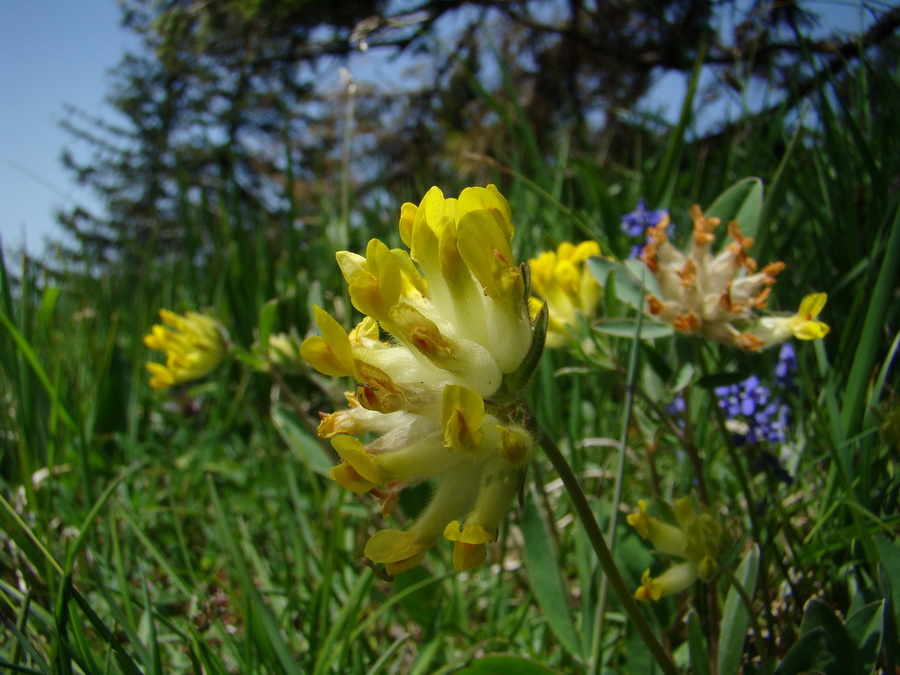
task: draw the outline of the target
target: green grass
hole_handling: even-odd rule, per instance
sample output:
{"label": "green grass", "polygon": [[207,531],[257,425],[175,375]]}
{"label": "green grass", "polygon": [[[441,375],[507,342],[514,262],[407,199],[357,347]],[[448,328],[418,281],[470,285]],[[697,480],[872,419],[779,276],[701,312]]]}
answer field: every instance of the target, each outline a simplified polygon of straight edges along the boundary
{"label": "green grass", "polygon": [[[0,279],[0,581],[0,667],[23,673],[411,673],[490,672],[484,654],[516,655],[558,673],[650,673],[655,665],[618,595],[607,584],[571,496],[547,456],[539,452],[529,472],[523,510],[515,508],[487,567],[454,574],[448,546],[437,544],[421,567],[384,582],[362,563],[362,546],[381,521],[372,498],[349,494],[324,476],[332,457],[313,435],[317,413],[340,406],[344,384],[302,370],[274,380],[238,359],[193,386],[160,394],[150,391],[142,364],[151,356],[141,342],[159,307],[211,310],[228,327],[233,342],[248,349],[262,331],[311,331],[311,305],[350,308],[329,240],[284,226],[275,239],[224,198],[215,209],[185,204],[185,221],[214,246],[198,265],[180,259],[154,260],[146,269],[96,276],[74,269],[57,276],[31,261],[4,256]],[[775,118],[742,120],[732,136],[701,146],[691,143],[688,115],[634,166],[601,165],[561,141],[555,161],[540,166],[538,155],[505,165],[494,177],[512,204],[520,260],[565,240],[598,239],[606,252],[624,258],[630,246],[617,223],[639,194],[652,195],[682,223],[692,203],[707,204],[741,178],[759,176],[764,185],[754,257],[788,263],[774,291],[772,309],[793,310],[808,291],[830,293],[823,317],[833,331],[823,342],[797,344],[800,368],[792,405],[790,486],[753,469],[751,455],[731,444],[706,383],[727,372],[769,377],[775,353],[747,354],[675,337],[642,342],[587,331],[593,350],[558,350],[546,353],[528,394],[532,411],[571,465],[628,588],[635,588],[644,569],[664,566],[619,514],[639,498],[670,500],[705,488],[709,508],[724,525],[730,541],[718,580],[639,610],[679,669],[692,672],[777,672],[895,672],[900,598],[897,351],[900,215],[897,72],[865,71],[812,99],[803,127]],[[402,194],[387,220],[363,213],[368,227],[347,231],[350,250],[361,251],[372,235],[392,241],[399,205],[422,195]],[[670,424],[666,407],[680,391],[687,398],[689,434]],[[426,487],[408,491],[392,523],[413,516],[427,498]],[[538,147],[516,109],[502,110],[526,149]],[[608,288],[604,317],[631,317],[634,311]]]}

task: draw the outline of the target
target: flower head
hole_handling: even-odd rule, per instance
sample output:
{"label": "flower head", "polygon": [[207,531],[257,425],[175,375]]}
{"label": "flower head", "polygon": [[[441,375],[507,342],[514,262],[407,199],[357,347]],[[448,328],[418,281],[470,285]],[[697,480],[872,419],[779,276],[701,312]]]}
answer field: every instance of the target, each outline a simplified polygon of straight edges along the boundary
{"label": "flower head", "polygon": [[796,370],[798,366],[796,351],[790,342],[784,342],[780,348],[777,362],[774,371],[775,380],[777,385],[784,389],[790,389],[794,387],[793,374]]}
{"label": "flower head", "polygon": [[826,293],[814,293],[804,297],[797,312],[793,315],[783,316],[764,317],[758,320],[749,330],[749,334],[762,342],[762,347],[780,343],[792,337],[803,340],[814,340],[823,338],[831,331],[828,325],[816,319],[826,303],[827,297]]}
{"label": "flower head", "polygon": [[697,205],[691,211],[694,227],[691,243],[686,253],[673,246],[666,231],[667,222],[663,221],[648,231],[649,242],[641,251],[641,258],[657,280],[663,297],[648,295],[649,312],[660,320],[671,324],[680,332],[694,334],[749,350],[756,350],[782,342],[792,336],[802,339],[818,339],[827,334],[828,328],[824,323],[814,320],[825,304],[825,293],[818,293],[806,297],[796,315],[785,317],[759,317],[758,311],[764,308],[777,276],[786,266],[778,261],[758,269],[756,261],[747,253],[755,241],[742,234],[737,221],[730,221],[728,229],[733,241],[717,253],[713,254],[714,231],[720,223],[720,219],[706,216]]}
{"label": "flower head", "polygon": [[676,501],[673,506],[677,525],[667,524],[647,514],[648,503],[644,500],[638,500],[638,511],[628,515],[627,520],[638,532],[641,537],[650,541],[659,553],[679,558],[685,561],[674,565],[657,577],[651,577],[649,569],[643,573],[641,585],[635,593],[635,598],[644,601],[658,601],[661,597],[681,592],[698,580],[709,581],[718,573],[718,560],[724,545],[724,537],[721,525],[710,515],[696,513],[689,499],[683,498]]}
{"label": "flower head", "polygon": [[555,251],[547,251],[529,260],[532,290],[535,295],[529,301],[532,313],[537,314],[545,300],[549,310],[549,321],[546,345],[551,348],[562,345],[567,335],[567,327],[577,325],[577,316],[592,317],[600,298],[601,288],[594,278],[583,266],[588,257],[600,255],[600,245],[594,241],[585,241],[575,245],[569,242],[562,242]]}
{"label": "flower head", "polygon": [[621,228],[624,233],[632,237],[643,237],[646,231],[650,228],[657,226],[660,222],[664,220],[668,223],[668,211],[664,209],[647,210],[646,206],[646,202],[644,198],[640,196],[635,210],[622,216],[621,221]]}
{"label": "flower head", "polygon": [[165,352],[166,356],[165,364],[150,362],[145,365],[151,374],[150,385],[156,389],[162,389],[191,380],[203,377],[215,368],[225,355],[225,342],[221,325],[213,318],[193,312],[180,315],[162,308],[159,313],[162,323],[153,326],[150,333],[144,337],[144,343],[147,347]]}
{"label": "flower head", "polygon": [[402,205],[399,235],[410,251],[389,248],[376,238],[369,242],[364,256],[342,251],[336,255],[355,307],[367,316],[349,333],[324,310],[316,306],[314,318],[322,335],[307,338],[300,347],[302,357],[323,374],[356,379],[357,391],[346,393],[349,407],[323,416],[317,433],[330,441],[342,461],[330,471],[332,480],[355,493],[371,492],[382,501],[382,515],[389,515],[403,487],[429,479],[438,481],[431,502],[408,530],[385,529],[376,533],[365,546],[365,556],[393,575],[421,563],[427,550],[442,536],[454,543],[453,562],[457,569],[473,568],[487,558],[487,545],[496,539],[500,523],[519,488],[534,443],[515,414],[519,392],[505,383],[527,379],[543,347],[527,311],[525,277],[513,260],[509,242],[514,233],[509,206],[495,186],[465,189],[457,199],[446,198],[438,188],[431,188],[419,204]]}
{"label": "flower head", "polygon": [[727,426],[732,433],[733,442],[737,445],[755,444],[764,441],[779,442],[784,440],[789,411],[787,405],[772,395],[770,389],[762,384],[758,377],[752,376],[737,384],[717,387],[713,391],[719,399],[718,404],[725,414]]}

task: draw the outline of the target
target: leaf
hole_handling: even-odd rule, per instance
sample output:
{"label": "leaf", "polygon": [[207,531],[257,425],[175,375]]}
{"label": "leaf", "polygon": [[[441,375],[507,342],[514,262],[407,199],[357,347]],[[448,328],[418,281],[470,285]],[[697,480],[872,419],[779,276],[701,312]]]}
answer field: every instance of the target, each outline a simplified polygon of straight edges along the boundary
{"label": "leaf", "polygon": [[[294,659],[280,627],[275,613],[255,584],[255,578],[251,571],[237,538],[234,523],[229,520],[212,478],[208,474],[207,482],[220,541],[225,552],[230,556],[232,573],[238,582],[246,600],[247,629],[250,638],[258,649],[264,663],[270,667],[277,663],[279,667],[279,671],[288,675],[301,672],[299,665]],[[344,611],[348,607],[352,607],[352,600],[348,596]],[[368,577],[362,576],[361,581]]]}
{"label": "leaf", "polygon": [[848,665],[856,663],[857,657],[857,649],[844,625],[829,604],[820,598],[813,598],[807,604],[801,624],[801,636],[790,650],[776,671],[777,675],[790,675],[816,671],[829,675],[846,675],[856,669],[848,669]]}
{"label": "leaf", "polygon": [[776,675],[799,675],[811,672],[825,672],[833,660],[828,651],[828,635],[823,628],[818,628],[801,636],[791,648],[776,670]]}
{"label": "leaf", "polygon": [[725,373],[716,373],[704,376],[698,379],[697,386],[708,390],[712,390],[719,387],[733,385],[742,382],[748,378],[749,374],[745,372],[727,372]]}
{"label": "leaf", "polygon": [[398,575],[394,583],[394,596],[403,592],[402,600],[397,603],[404,613],[410,617],[415,623],[424,628],[433,625],[441,610],[437,609],[446,607],[448,600],[444,591],[440,584],[430,583],[435,579],[434,575],[423,568],[419,566]]}
{"label": "leaf", "polygon": [[900,641],[900,632],[897,627],[900,623],[900,550],[891,541],[878,535],[874,540],[881,559],[879,573],[882,591],[885,599],[885,608],[884,617],[885,623],[883,643],[885,647],[885,655],[887,660],[888,672],[895,672],[890,666],[896,664],[898,648]]}
{"label": "leaf", "polygon": [[759,178],[750,177],[737,182],[716,198],[710,206],[704,212],[709,217],[718,217],[726,224],[732,220],[737,221],[744,236],[755,237],[758,230],[763,203],[763,184]]}
{"label": "leaf", "polygon": [[632,274],[634,279],[640,281],[646,291],[657,297],[663,297],[663,293],[656,278],[643,261],[639,259],[632,258],[626,260],[624,264],[626,268]]}
{"label": "leaf", "polygon": [[522,526],[525,544],[525,561],[532,591],[552,630],[566,650],[575,655],[581,655],[581,646],[575,626],[566,588],[550,534],[533,497],[529,493],[526,503]]}
{"label": "leaf", "polygon": [[455,672],[459,675],[556,675],[554,671],[540,664],[518,656],[504,655],[488,655],[474,660],[466,667]]}
{"label": "leaf", "polygon": [[[878,345],[882,338],[885,318],[896,301],[895,297],[897,272],[900,267],[900,207],[895,211],[889,239],[886,245],[875,285],[866,295],[868,305],[844,394],[841,418],[845,438],[852,436],[857,430],[867,405],[868,398],[867,394],[873,370],[879,351]],[[852,446],[848,443],[843,453],[847,467],[852,464],[846,456]]]}
{"label": "leaf", "polygon": [[33,372],[44,388],[53,403],[54,412],[60,417],[69,429],[75,431],[78,427],[66,408],[60,400],[59,392],[48,375],[35,351],[24,336],[5,313],[0,312],[0,321],[18,347],[20,352],[31,367]]}
{"label": "leaf", "polygon": [[672,387],[672,392],[678,392],[686,388],[694,378],[696,371],[693,365],[689,363],[687,363],[680,368],[676,376],[675,381]]}
{"label": "leaf", "polygon": [[265,303],[259,313],[258,326],[258,336],[260,348],[260,353],[264,355],[268,353],[268,341],[275,321],[278,304],[278,300],[273,299]]}
{"label": "leaf", "polygon": [[770,179],[767,188],[763,206],[760,213],[756,231],[754,235],[756,242],[754,250],[757,256],[761,256],[766,250],[767,242],[775,214],[783,205],[783,198],[786,191],[788,182],[788,167],[801,135],[804,126],[802,122],[797,124],[794,132],[775,172]]}
{"label": "leaf", "polygon": [[639,327],[636,319],[611,319],[596,322],[593,327],[596,332],[617,337],[630,338],[637,336],[642,339],[653,339],[671,336],[674,331],[670,325],[651,321],[646,321]]}
{"label": "leaf", "polygon": [[633,259],[627,261],[623,264],[611,259],[596,256],[588,259],[587,266],[592,275],[599,284],[605,287],[609,282],[610,277],[614,278],[615,295],[619,300],[628,304],[633,307],[639,308],[643,306],[645,295],[650,294],[661,298],[662,293],[655,278],[642,261]]}
{"label": "leaf", "polygon": [[54,286],[50,286],[46,288],[41,299],[41,303],[37,314],[38,320],[43,326],[49,326],[53,315],[60,292],[59,288]]}
{"label": "leaf", "polygon": [[[750,619],[749,612],[736,588],[732,585],[727,594],[720,625],[719,650],[717,661],[718,665],[717,671],[721,675],[730,675],[738,673],[745,639]],[[752,599],[755,590],[759,565],[759,549],[755,544],[747,553],[735,573],[735,579]]]}
{"label": "leaf", "polygon": [[709,652],[697,611],[691,610],[687,618],[688,632],[688,641],[691,671],[695,675],[710,675],[709,660]]}
{"label": "leaf", "polygon": [[291,450],[295,452],[308,469],[320,475],[327,476],[335,463],[318,439],[314,438],[291,411],[281,406],[276,406],[272,411],[272,421],[279,434]]}
{"label": "leaf", "polygon": [[869,673],[874,670],[882,642],[884,619],[885,600],[881,600],[865,605],[848,618],[844,625],[857,650],[857,667],[860,673]]}

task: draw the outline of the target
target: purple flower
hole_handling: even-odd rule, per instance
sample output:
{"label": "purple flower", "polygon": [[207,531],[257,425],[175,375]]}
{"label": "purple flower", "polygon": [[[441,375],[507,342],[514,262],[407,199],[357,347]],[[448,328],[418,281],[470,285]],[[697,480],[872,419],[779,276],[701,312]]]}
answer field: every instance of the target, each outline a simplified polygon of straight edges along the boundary
{"label": "purple flower", "polygon": [[775,381],[778,386],[787,389],[792,388],[794,384],[792,374],[797,368],[797,358],[796,353],[790,342],[785,341],[782,345],[774,371]]}
{"label": "purple flower", "polygon": [[635,210],[622,216],[621,221],[621,229],[628,235],[632,237],[643,237],[647,229],[656,225],[669,213],[664,209],[647,210],[644,198],[640,197]]}
{"label": "purple flower", "polygon": [[788,407],[779,400],[773,398],[770,389],[762,384],[757,376],[752,376],[737,384],[715,388],[714,392],[719,399],[718,404],[724,412],[733,436],[733,442],[737,445],[754,444],[765,441],[780,442],[784,440],[789,411]]}

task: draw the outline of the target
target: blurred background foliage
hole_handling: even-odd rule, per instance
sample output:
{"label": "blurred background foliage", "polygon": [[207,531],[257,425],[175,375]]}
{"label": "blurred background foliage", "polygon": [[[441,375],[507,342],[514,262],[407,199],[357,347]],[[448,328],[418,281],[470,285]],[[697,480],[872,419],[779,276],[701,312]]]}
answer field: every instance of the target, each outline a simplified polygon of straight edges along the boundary
{"label": "blurred background foliage", "polygon": [[[65,162],[102,199],[103,213],[76,208],[59,215],[69,236],[42,259],[0,259],[0,491],[0,660],[25,672],[449,673],[483,652],[515,652],[561,672],[652,672],[646,652],[612,599],[604,633],[598,632],[599,572],[550,466],[539,457],[531,474],[538,485],[500,540],[504,566],[491,574],[454,575],[446,551],[389,587],[358,562],[371,526],[371,504],[343,493],[322,476],[332,459],[313,436],[317,412],[341,406],[343,388],[304,369],[264,376],[257,372],[270,331],[310,332],[312,303],[326,306],[348,325],[353,317],[333,252],[362,249],[372,236],[396,246],[399,207],[435,184],[451,195],[466,185],[496,182],[512,204],[519,260],[568,240],[598,239],[605,254],[625,258],[634,243],[620,230],[620,219],[643,195],[651,208],[668,208],[683,240],[691,204],[706,206],[740,178],[759,177],[765,186],[754,258],[787,262],[770,307],[793,312],[807,291],[828,291],[829,337],[799,350],[791,486],[762,473],[749,475],[754,502],[740,486],[700,375],[769,373],[775,358],[706,350],[699,361],[685,342],[641,346],[639,374],[629,368],[631,341],[597,336],[604,360],[560,352],[547,354],[530,393],[537,417],[568,455],[603,523],[609,522],[618,439],[627,432],[629,479],[623,499],[681,496],[693,486],[691,471],[656,414],[639,413],[626,429],[620,411],[635,378],[660,410],[691,384],[694,434],[720,515],[740,538],[731,554],[734,568],[752,542],[760,548],[757,608],[765,640],[737,635],[746,672],[766,672],[761,653],[783,664],[778,672],[871,672],[870,662],[893,673],[900,587],[897,375],[900,237],[899,9],[867,4],[867,28],[856,35],[822,33],[806,2],[674,0],[667,2],[508,1],[332,2],[317,0],[122,0],[123,25],[142,36],[143,49],[122,58],[109,96],[120,120],[112,124],[82,111]],[[246,351],[206,381],[159,396],[148,389],[143,338],[161,307],[210,311]],[[715,589],[686,602],[668,601],[647,611],[679,664],[703,674],[716,645]],[[628,582],[636,584],[651,555],[622,527],[617,554]],[[671,117],[649,93],[665,73],[688,84]],[[808,660],[822,635],[856,659],[853,671]],[[816,595],[854,622],[833,625],[809,599]],[[393,77],[380,87],[364,75],[372,60]],[[882,622],[878,655],[871,658],[872,616]],[[411,514],[428,495],[421,489],[404,497]],[[609,291],[604,312],[629,314]],[[724,117],[722,102],[731,101],[739,112]]]}

